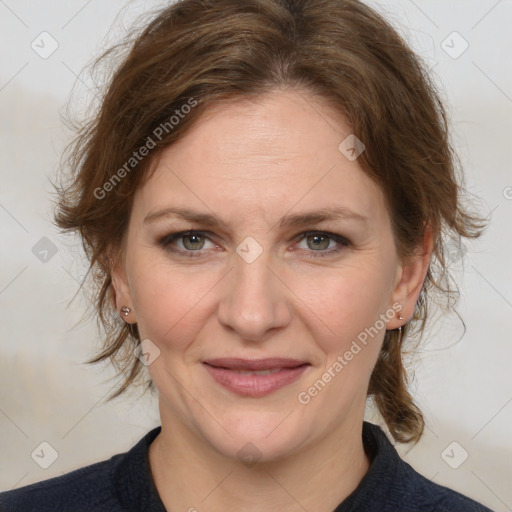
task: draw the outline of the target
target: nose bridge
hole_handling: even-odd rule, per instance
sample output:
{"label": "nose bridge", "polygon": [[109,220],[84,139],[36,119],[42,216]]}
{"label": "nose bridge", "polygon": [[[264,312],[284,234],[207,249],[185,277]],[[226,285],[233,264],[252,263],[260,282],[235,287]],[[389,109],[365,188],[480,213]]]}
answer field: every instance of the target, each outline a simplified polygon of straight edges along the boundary
{"label": "nose bridge", "polygon": [[222,324],[235,330],[242,338],[256,340],[264,336],[269,329],[285,325],[289,318],[289,313],[286,303],[286,293],[283,286],[270,269],[272,265],[270,251],[266,251],[257,241],[248,237],[238,247],[233,259],[234,270],[229,273],[225,291],[219,305],[219,319]]}

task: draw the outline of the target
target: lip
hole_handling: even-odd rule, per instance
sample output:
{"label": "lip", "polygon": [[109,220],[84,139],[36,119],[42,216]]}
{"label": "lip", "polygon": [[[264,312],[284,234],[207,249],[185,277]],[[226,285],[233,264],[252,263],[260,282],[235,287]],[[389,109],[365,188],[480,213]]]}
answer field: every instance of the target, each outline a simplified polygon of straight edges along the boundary
{"label": "lip", "polygon": [[[216,382],[234,393],[244,396],[259,397],[270,394],[298,380],[311,364],[304,361],[281,358],[275,358],[252,360],[237,358],[221,358],[202,361],[205,368]],[[273,373],[263,374],[243,374],[239,371],[264,371],[270,369]]]}
{"label": "lip", "polygon": [[287,358],[275,358],[255,359],[233,358],[218,358],[202,361],[205,363],[215,367],[225,368],[225,369],[253,371],[281,368],[292,368],[309,363],[306,361]]}

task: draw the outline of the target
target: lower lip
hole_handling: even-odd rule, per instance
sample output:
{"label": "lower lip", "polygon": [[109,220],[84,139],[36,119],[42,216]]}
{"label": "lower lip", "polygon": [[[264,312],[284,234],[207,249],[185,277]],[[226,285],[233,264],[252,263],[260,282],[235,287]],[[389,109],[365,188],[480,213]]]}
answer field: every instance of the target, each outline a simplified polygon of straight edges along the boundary
{"label": "lower lip", "polygon": [[228,369],[216,367],[203,363],[205,367],[215,381],[236,394],[253,397],[259,397],[267,395],[276,391],[285,386],[290,384],[299,379],[304,372],[310,365],[305,364],[294,368],[284,368],[275,373],[264,375],[251,374],[249,375],[244,375]]}

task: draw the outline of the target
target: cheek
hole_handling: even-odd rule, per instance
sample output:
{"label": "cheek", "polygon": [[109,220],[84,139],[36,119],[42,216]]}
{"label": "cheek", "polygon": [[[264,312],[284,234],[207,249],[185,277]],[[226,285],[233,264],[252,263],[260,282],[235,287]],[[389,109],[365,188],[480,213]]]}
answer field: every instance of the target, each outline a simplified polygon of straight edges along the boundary
{"label": "cheek", "polygon": [[[352,342],[374,325],[387,304],[388,284],[385,270],[371,258],[363,258],[360,264],[335,267],[300,268],[284,270],[282,277],[289,287],[282,290],[282,295],[276,299],[288,302],[291,312],[291,322],[301,329],[306,329],[316,345],[330,362],[350,348]],[[215,311],[218,306],[219,293],[223,285],[223,273],[213,269],[199,269],[193,265],[177,265],[165,260],[160,254],[143,250],[132,252],[130,280],[130,285],[141,339],[149,338],[163,350],[169,352],[182,353],[183,357],[192,357],[188,350],[203,330],[216,329]],[[375,342],[366,346],[357,359],[364,365],[366,359],[373,360],[379,348],[378,335],[367,339]]]}
{"label": "cheek", "polygon": [[208,294],[214,287],[216,280],[211,273],[203,272],[199,273],[191,269],[179,269],[166,263],[159,262],[151,263],[148,258],[142,258],[134,261],[133,279],[131,284],[132,296],[137,315],[137,322],[141,338],[149,338],[160,346],[169,350],[181,349],[191,343],[195,334],[201,327],[199,318],[205,315],[204,308],[208,298]]}
{"label": "cheek", "polygon": [[[359,353],[364,356],[357,358],[373,360],[380,347],[379,340],[383,331],[383,322],[378,320],[388,304],[389,283],[383,277],[382,268],[366,264],[365,267],[324,271],[311,279],[296,278],[292,287],[300,301],[305,315],[311,319],[310,329],[314,332],[316,342],[330,361],[350,348],[353,340],[359,339],[361,347],[366,348]],[[364,341],[376,340],[372,347],[369,343],[365,346]],[[380,334],[374,333],[376,328]]]}

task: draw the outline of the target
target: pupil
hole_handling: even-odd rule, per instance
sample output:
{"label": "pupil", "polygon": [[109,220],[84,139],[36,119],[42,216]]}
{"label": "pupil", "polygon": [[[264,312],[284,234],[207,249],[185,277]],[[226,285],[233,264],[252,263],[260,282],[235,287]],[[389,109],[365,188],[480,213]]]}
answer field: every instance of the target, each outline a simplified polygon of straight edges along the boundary
{"label": "pupil", "polygon": [[[198,244],[201,246],[200,241],[199,242],[197,241],[201,239],[200,238],[200,236],[195,234],[191,234],[183,238],[185,243],[184,242],[185,247],[193,249],[197,249],[201,247],[199,247],[198,247],[194,244]],[[187,245],[191,245],[186,243],[186,241],[194,240],[191,242],[192,246],[193,247],[187,247]]]}
{"label": "pupil", "polygon": [[[323,235],[314,235],[309,238],[311,238],[315,241],[313,245],[317,248],[324,248],[324,249],[328,246],[329,240],[328,242],[328,238]],[[322,245],[321,241],[323,238],[324,243]],[[320,240],[320,244],[316,243]],[[327,243],[327,244],[325,243],[326,241]]]}

